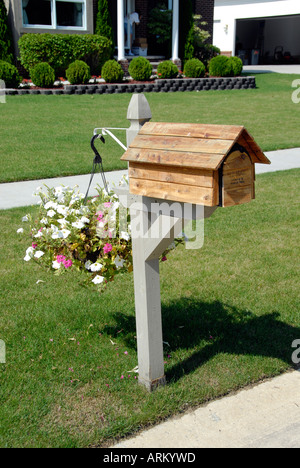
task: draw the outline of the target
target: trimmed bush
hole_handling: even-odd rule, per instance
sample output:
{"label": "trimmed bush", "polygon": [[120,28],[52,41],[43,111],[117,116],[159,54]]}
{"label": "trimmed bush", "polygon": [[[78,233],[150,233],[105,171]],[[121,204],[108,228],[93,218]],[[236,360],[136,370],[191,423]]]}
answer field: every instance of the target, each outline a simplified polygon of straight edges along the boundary
{"label": "trimmed bush", "polygon": [[55,79],[55,73],[52,67],[47,63],[43,62],[38,64],[30,70],[30,77],[32,81],[37,87],[46,88],[52,87],[54,83]]}
{"label": "trimmed bush", "polygon": [[211,59],[209,63],[209,75],[212,76],[221,77],[230,76],[232,73],[232,68],[230,59],[226,56],[222,55],[220,55]]}
{"label": "trimmed bush", "polygon": [[55,71],[56,76],[63,75],[70,64],[77,60],[81,60],[89,65],[93,74],[100,74],[101,68],[106,61],[110,59],[112,45],[110,40],[99,35],[59,34],[42,33],[44,34],[25,34],[19,39],[20,59],[22,65],[28,70],[32,68],[37,64],[43,62],[49,63]]}
{"label": "trimmed bush", "polygon": [[145,81],[149,80],[152,74],[152,66],[150,62],[144,57],[136,57],[130,62],[129,69],[128,68],[129,73],[134,80],[141,81]]}
{"label": "trimmed bush", "polygon": [[17,68],[13,65],[9,63],[4,61],[0,61],[0,80],[4,80],[6,88],[17,88],[21,82],[22,80],[18,72]]}
{"label": "trimmed bush", "polygon": [[230,59],[229,59],[231,64],[232,74],[233,76],[237,76],[241,75],[243,68],[243,64],[242,60],[238,57],[230,57]]}
{"label": "trimmed bush", "polygon": [[171,61],[164,61],[159,64],[157,70],[157,74],[159,78],[163,79],[167,79],[176,78],[178,75],[179,71],[177,66]]}
{"label": "trimmed bush", "polygon": [[85,62],[78,60],[74,61],[76,62],[71,63],[67,70],[66,71],[66,77],[67,79],[72,85],[77,84],[84,84],[88,82],[91,77],[90,68]]}
{"label": "trimmed bush", "polygon": [[117,61],[113,60],[110,60],[106,62],[102,68],[101,75],[104,80],[108,83],[120,82],[122,81],[124,76],[124,72],[121,66]]}
{"label": "trimmed bush", "polygon": [[204,76],[205,72],[205,66],[199,59],[193,58],[195,59],[191,59],[186,62],[184,68],[184,72],[183,72],[186,77],[193,78],[199,78]]}

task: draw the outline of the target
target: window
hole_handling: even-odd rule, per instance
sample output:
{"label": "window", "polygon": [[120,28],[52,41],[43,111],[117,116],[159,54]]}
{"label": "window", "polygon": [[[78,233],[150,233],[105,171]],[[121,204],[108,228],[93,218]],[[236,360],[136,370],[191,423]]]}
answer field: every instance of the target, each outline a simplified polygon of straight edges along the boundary
{"label": "window", "polygon": [[86,17],[85,13],[86,9],[86,0],[21,0],[22,4],[23,20],[23,26],[26,27],[48,29],[86,29]]}

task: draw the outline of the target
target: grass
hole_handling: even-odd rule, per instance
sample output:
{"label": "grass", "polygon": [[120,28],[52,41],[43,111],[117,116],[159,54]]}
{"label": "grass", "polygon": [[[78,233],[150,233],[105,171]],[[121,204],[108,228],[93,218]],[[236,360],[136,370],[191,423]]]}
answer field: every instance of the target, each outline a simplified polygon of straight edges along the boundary
{"label": "grass", "polygon": [[23,258],[30,241],[16,234],[22,215],[37,208],[0,211],[2,249],[0,253],[1,290],[0,295],[1,319],[0,338],[6,342],[8,363],[0,365],[0,447],[75,447],[102,446],[180,412],[266,378],[277,375],[291,368],[292,341],[300,338],[299,294],[299,169],[261,175],[256,178],[257,198],[251,204],[217,210],[205,225],[205,245],[200,251],[187,251],[180,246],[161,266],[162,309],[165,348],[165,363],[168,385],[149,395],[129,371],[137,365],[132,275],[128,274],[112,283],[104,294],[100,295],[78,286],[78,277],[73,273],[62,278],[53,275],[33,264],[24,262]]}
{"label": "grass", "polygon": [[[131,97],[130,93],[120,95],[44,96],[8,96],[6,105],[0,107],[1,136],[0,145],[0,182],[7,182],[89,173],[91,169],[93,156],[89,144],[94,128],[103,126],[120,127],[128,127],[130,123],[126,120],[127,108]],[[189,122],[244,125],[265,151],[296,147],[300,147],[300,137],[298,129],[299,111],[300,107],[292,102],[292,85],[295,75],[261,74],[257,75],[257,90],[244,90],[173,93],[146,93],[152,112],[154,121]],[[127,168],[126,163],[119,161],[123,151],[107,137],[106,145],[96,144],[104,159],[104,167],[106,171]],[[120,131],[117,135],[125,142],[125,135]]]}

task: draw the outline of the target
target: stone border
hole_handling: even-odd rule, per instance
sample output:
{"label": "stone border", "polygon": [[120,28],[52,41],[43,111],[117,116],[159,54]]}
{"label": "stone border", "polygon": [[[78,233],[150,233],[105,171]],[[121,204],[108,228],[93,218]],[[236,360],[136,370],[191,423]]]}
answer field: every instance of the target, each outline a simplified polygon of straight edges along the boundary
{"label": "stone border", "polygon": [[229,77],[219,78],[209,78],[187,79],[183,78],[177,79],[158,79],[151,83],[145,83],[133,84],[129,83],[115,84],[99,84],[77,85],[67,85],[63,88],[53,89],[30,89],[6,90],[6,95],[23,95],[27,94],[58,95],[69,95],[73,94],[77,95],[88,94],[110,94],[133,93],[158,92],[175,92],[194,91],[217,90],[248,89],[256,89],[256,81],[253,75],[248,77],[239,77],[233,78]]}

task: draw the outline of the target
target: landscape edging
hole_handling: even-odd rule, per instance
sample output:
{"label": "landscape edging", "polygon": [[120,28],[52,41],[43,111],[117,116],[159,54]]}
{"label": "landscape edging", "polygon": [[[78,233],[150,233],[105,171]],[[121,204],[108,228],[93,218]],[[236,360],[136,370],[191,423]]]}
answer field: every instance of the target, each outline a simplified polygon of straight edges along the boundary
{"label": "landscape edging", "polygon": [[203,78],[190,78],[168,79],[158,79],[151,83],[129,83],[109,84],[105,83],[101,84],[71,85],[65,85],[64,88],[50,89],[28,89],[6,90],[6,95],[11,95],[40,94],[45,95],[98,94],[142,93],[147,92],[172,92],[195,91],[218,90],[245,89],[256,89],[256,81],[255,76],[248,76],[246,77]]}

